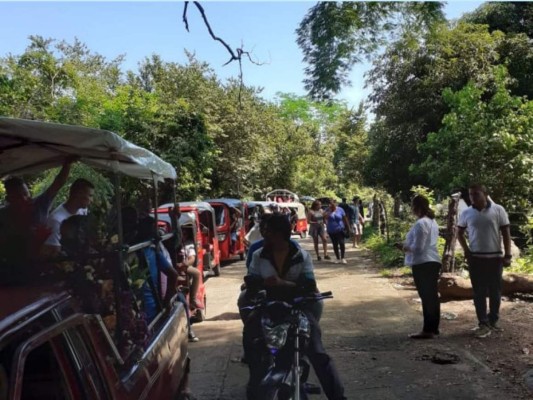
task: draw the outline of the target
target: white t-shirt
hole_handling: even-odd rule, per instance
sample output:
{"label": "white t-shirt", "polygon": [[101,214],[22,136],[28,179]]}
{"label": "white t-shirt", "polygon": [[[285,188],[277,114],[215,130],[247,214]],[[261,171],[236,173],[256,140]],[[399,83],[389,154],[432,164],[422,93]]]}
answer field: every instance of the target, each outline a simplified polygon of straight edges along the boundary
{"label": "white t-shirt", "polygon": [[441,259],[437,249],[438,235],[439,235],[438,226],[435,220],[427,217],[424,217],[417,220],[415,224],[411,228],[406,237],[405,245],[410,249],[405,256],[405,264],[409,266],[417,265],[429,262],[441,262]]}
{"label": "white t-shirt", "polygon": [[485,258],[494,258],[503,256],[501,241],[501,228],[510,225],[507,213],[503,207],[493,202],[489,201],[484,209],[479,211],[471,206],[461,213],[457,227],[466,229],[468,236],[468,240],[471,253],[473,256]]}
{"label": "white t-shirt", "polygon": [[247,243],[252,244],[257,241],[263,239],[260,229],[260,224],[256,222],[249,232],[246,234],[245,239],[249,242]]}
{"label": "white t-shirt", "polygon": [[45,242],[45,245],[53,246],[57,247],[61,247],[60,240],[61,238],[60,233],[60,229],[62,222],[72,216],[77,215],[87,215],[87,209],[78,209],[77,213],[71,214],[64,206],[64,204],[60,204],[49,216],[47,222],[47,226],[51,231],[51,233]]}
{"label": "white t-shirt", "polygon": [[196,257],[196,251],[194,242],[190,241],[186,241],[183,246],[184,252],[185,257],[186,259],[190,257]]}

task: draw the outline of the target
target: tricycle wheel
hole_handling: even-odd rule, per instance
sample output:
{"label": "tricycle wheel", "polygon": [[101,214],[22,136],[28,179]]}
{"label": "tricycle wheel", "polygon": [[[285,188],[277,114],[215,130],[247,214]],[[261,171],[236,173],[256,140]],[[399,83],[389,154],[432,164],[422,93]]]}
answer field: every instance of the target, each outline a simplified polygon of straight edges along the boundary
{"label": "tricycle wheel", "polygon": [[241,261],[243,261],[245,258],[245,253],[243,252],[244,253],[240,253],[239,256]]}
{"label": "tricycle wheel", "polygon": [[307,237],[307,231],[302,231],[300,232],[300,236],[303,240],[304,239]]}
{"label": "tricycle wheel", "polygon": [[220,268],[220,264],[219,264],[214,267],[213,268],[213,272],[216,277],[220,276],[221,271]]}

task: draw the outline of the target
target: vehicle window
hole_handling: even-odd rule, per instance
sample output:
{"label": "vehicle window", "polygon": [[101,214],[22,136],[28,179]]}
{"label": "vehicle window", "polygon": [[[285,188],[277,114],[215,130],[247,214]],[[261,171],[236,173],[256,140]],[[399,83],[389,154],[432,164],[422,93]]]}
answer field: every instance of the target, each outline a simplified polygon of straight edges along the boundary
{"label": "vehicle window", "polygon": [[66,365],[61,365],[58,361],[58,355],[63,361],[67,361],[64,354],[54,353],[50,342],[47,342],[33,350],[28,356],[25,363],[22,385],[22,393],[21,400],[47,400],[86,399],[82,392],[79,384]]}
{"label": "vehicle window", "polygon": [[[79,330],[71,329],[30,351],[24,362],[21,385],[21,400],[97,400],[108,398],[106,389],[88,344],[89,340]],[[0,354],[0,400],[7,400],[11,376],[12,363],[17,350],[24,342],[17,341],[5,347]]]}
{"label": "vehicle window", "polygon": [[99,399],[100,398],[105,398],[106,389],[103,383],[101,375],[97,366],[94,361],[94,354],[88,346],[89,340],[84,333],[77,329],[72,329],[64,333],[68,344],[74,357],[74,366],[77,370],[77,374],[81,379],[85,392],[94,394],[91,398]]}
{"label": "vehicle window", "polygon": [[225,224],[225,219],[224,206],[218,205],[214,205],[213,207],[215,211],[215,219],[218,227]]}

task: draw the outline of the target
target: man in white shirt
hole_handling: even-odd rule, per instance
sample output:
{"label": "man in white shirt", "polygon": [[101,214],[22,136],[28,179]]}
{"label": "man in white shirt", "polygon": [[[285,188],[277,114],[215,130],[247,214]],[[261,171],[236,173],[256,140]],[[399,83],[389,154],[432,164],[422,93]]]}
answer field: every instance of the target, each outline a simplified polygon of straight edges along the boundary
{"label": "man in white shirt", "polygon": [[[469,187],[469,194],[472,205],[461,213],[458,224],[458,239],[464,250],[465,256],[469,265],[470,277],[474,293],[474,303],[479,324],[476,334],[479,337],[486,337],[490,335],[492,330],[501,332],[501,328],[497,324],[499,317],[499,310],[501,302],[501,287],[503,267],[511,265],[511,244],[509,220],[505,209],[488,198],[487,191],[483,185],[476,184]],[[487,306],[486,302],[487,292],[489,297],[490,311],[487,315]],[[501,244],[502,236],[505,254],[502,251]],[[465,230],[468,234],[468,244],[465,237]]]}
{"label": "man in white shirt", "polygon": [[94,185],[86,179],[80,178],[74,181],[70,187],[68,200],[56,208],[49,216],[47,222],[47,226],[51,231],[51,233],[45,242],[45,253],[49,255],[56,255],[61,249],[60,238],[61,240],[60,228],[63,221],[75,215],[87,215],[87,207],[91,204],[94,194]]}

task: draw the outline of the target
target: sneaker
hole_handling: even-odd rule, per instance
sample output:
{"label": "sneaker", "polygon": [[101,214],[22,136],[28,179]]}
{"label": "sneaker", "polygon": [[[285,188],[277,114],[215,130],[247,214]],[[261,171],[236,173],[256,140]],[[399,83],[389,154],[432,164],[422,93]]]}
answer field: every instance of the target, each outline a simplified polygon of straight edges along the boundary
{"label": "sneaker", "polygon": [[324,258],[325,260],[329,260],[332,258],[328,255],[325,255]]}
{"label": "sneaker", "polygon": [[191,330],[188,335],[188,341],[191,342],[198,342],[199,340],[199,338],[195,335],[193,331]]}
{"label": "sneaker", "polygon": [[342,264],[347,264],[346,258],[345,260],[344,257],[341,261]]}
{"label": "sneaker", "polygon": [[339,264],[340,262],[340,260],[339,259],[335,259],[334,262],[335,264]]}
{"label": "sneaker", "polygon": [[475,331],[475,336],[479,338],[485,338],[491,335],[491,328],[487,325],[480,325]]}
{"label": "sneaker", "polygon": [[494,323],[490,323],[490,329],[495,332],[502,332],[505,330],[496,322]]}

